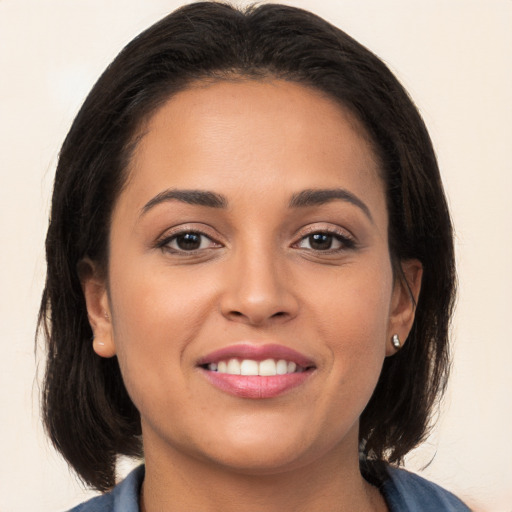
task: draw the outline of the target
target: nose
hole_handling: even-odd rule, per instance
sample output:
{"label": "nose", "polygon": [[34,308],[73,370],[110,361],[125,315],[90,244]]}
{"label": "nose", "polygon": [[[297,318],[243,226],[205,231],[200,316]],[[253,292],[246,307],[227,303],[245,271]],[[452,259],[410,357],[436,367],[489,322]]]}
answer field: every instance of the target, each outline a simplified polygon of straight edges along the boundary
{"label": "nose", "polygon": [[223,316],[230,320],[240,322],[254,326],[264,326],[288,321],[296,316],[299,308],[297,297],[293,292],[293,283],[281,259],[270,250],[266,251],[261,249],[257,251],[240,251],[227,262],[227,268],[224,292],[221,301],[221,309]]}

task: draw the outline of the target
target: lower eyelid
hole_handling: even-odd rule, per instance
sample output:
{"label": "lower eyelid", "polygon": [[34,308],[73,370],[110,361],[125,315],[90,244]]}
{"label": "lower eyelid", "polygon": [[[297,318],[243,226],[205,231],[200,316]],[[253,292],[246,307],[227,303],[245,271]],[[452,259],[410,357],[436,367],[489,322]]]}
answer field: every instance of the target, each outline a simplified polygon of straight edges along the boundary
{"label": "lower eyelid", "polygon": [[[198,233],[194,233],[199,236],[200,240],[199,244],[201,244],[199,248],[187,251],[187,250],[179,248],[180,247],[173,247],[173,250],[174,249],[181,252],[181,251],[186,252],[192,252],[206,249],[207,247],[201,247],[205,242],[208,247],[209,245],[214,242],[210,238],[203,234]],[[182,235],[180,234],[179,234],[172,237],[167,244],[168,245],[169,245],[175,242],[178,243],[178,238]]]}
{"label": "lower eyelid", "polygon": [[[177,253],[186,253],[193,254],[194,252],[203,251],[212,248],[222,248],[223,244],[205,232],[195,229],[183,229],[173,233],[169,233],[161,238],[156,242],[155,247],[162,249],[166,248]],[[310,236],[317,234],[323,234],[331,236],[339,242],[342,246],[334,249],[326,249],[323,251],[315,249],[310,249],[316,252],[323,252],[327,253],[352,249],[356,247],[356,240],[345,232],[341,233],[333,230],[317,228],[302,234],[298,240],[291,245],[297,246]],[[209,241],[208,246],[202,248],[189,250],[170,247],[170,244],[175,241],[178,237],[189,233],[193,233],[205,238]]]}
{"label": "lower eyelid", "polygon": [[163,237],[157,242],[156,247],[162,249],[168,248],[173,250],[177,252],[189,253],[193,253],[195,251],[202,251],[211,247],[201,248],[197,249],[188,251],[183,249],[175,248],[170,247],[170,244],[176,240],[180,236],[193,233],[205,238],[210,241],[209,245],[215,247],[222,247],[222,244],[215,239],[209,235],[203,232],[196,230],[191,229],[187,229],[172,233],[167,235]]}
{"label": "lower eyelid", "polygon": [[340,242],[346,245],[350,245],[352,246],[356,244],[355,239],[350,235],[344,232],[335,231],[327,229],[315,229],[304,233],[303,233],[294,245],[311,236],[317,234],[322,234],[326,235],[331,236],[336,239]]}

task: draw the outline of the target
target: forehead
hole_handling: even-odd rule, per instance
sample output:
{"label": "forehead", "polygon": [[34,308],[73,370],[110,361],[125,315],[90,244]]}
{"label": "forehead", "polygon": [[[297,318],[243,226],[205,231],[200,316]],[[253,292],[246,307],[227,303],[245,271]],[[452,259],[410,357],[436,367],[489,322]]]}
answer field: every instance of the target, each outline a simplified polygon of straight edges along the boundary
{"label": "forehead", "polygon": [[200,82],[173,96],[150,118],[141,131],[140,139],[132,157],[129,183],[138,189],[139,195],[148,198],[168,187],[206,189],[229,194],[230,189],[251,188],[254,197],[272,187],[292,193],[294,189],[342,186],[364,196],[383,193],[378,160],[362,125],[347,109],[315,89],[291,82],[276,80],[257,81],[240,79],[210,83]]}

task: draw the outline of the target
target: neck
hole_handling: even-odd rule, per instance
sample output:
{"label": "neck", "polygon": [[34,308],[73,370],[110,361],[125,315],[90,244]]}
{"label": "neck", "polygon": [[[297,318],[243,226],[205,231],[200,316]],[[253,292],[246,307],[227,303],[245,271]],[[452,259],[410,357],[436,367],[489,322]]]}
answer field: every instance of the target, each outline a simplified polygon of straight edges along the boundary
{"label": "neck", "polygon": [[228,468],[215,462],[200,460],[182,453],[178,450],[168,453],[164,450],[158,450],[145,441],[146,472],[141,499],[141,512],[179,512],[184,511],[219,512],[262,512],[296,512],[307,511],[336,512],[357,510],[363,512],[377,511],[382,512],[387,510],[384,500],[377,489],[366,482],[360,473],[357,452],[349,455],[337,449],[314,461],[297,467],[274,470],[258,474]]}

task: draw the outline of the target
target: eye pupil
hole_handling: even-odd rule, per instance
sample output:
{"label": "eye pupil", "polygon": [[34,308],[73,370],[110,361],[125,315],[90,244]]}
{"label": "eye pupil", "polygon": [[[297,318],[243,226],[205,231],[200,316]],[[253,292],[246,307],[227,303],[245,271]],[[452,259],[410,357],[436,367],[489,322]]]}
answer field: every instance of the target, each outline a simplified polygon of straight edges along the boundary
{"label": "eye pupil", "polygon": [[201,242],[201,235],[197,233],[184,233],[186,234],[179,235],[176,239],[176,243],[178,247],[182,250],[195,250],[200,248]]}
{"label": "eye pupil", "polygon": [[310,247],[317,250],[327,250],[331,248],[333,236],[328,234],[316,233],[317,234],[310,235],[309,239]]}

